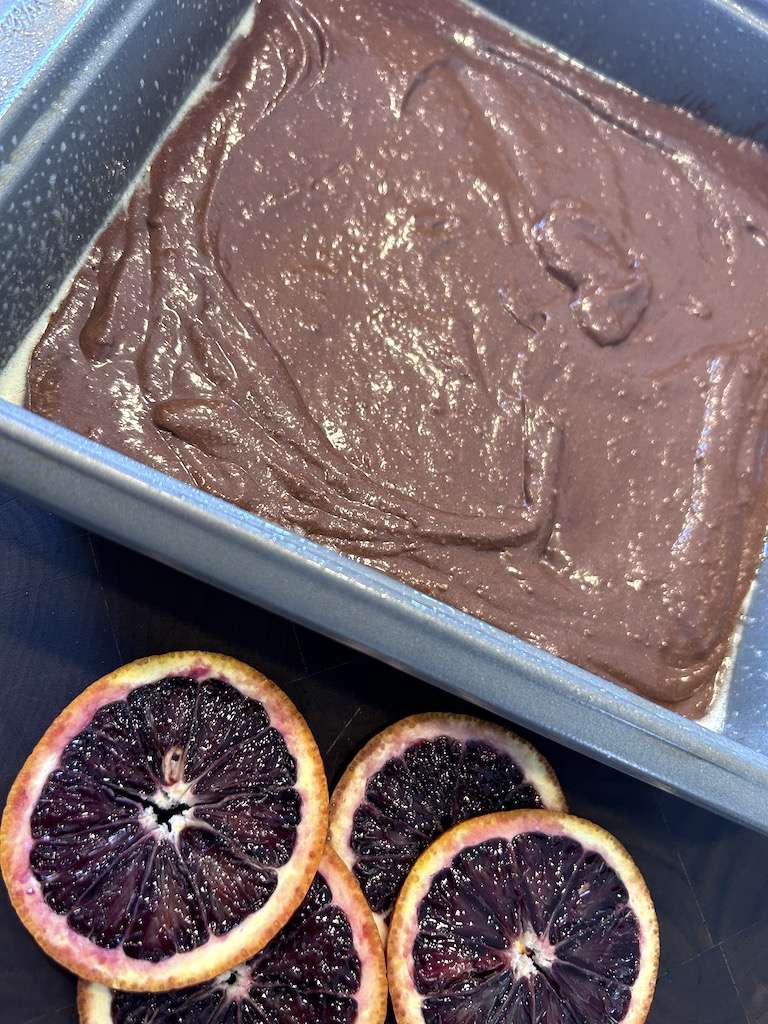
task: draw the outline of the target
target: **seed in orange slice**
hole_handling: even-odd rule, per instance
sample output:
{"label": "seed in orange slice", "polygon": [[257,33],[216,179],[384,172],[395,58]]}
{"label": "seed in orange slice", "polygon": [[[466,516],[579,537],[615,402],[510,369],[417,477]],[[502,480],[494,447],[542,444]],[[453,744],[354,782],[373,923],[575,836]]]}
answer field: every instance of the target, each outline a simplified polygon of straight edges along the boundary
{"label": "seed in orange slice", "polygon": [[263,950],[243,964],[199,986],[171,992],[148,994],[119,992],[91,982],[80,982],[78,1004],[81,1024],[241,1024],[277,1022],[296,1024],[383,1024],[387,1006],[387,988],[383,950],[373,918],[356,881],[338,856],[328,847],[306,897],[285,927]]}
{"label": "seed in orange slice", "polygon": [[335,789],[331,803],[330,842],[358,879],[385,940],[387,924],[401,885],[418,857],[434,839],[459,822],[486,813],[532,807],[566,810],[564,795],[548,762],[527,742],[501,726],[469,716],[429,712],[408,717],[375,736],[355,757]]}
{"label": "seed in orange slice", "polygon": [[457,1024],[501,1022],[512,1024],[643,1024],[649,1011],[658,968],[658,928],[652,901],[642,876],[620,843],[600,827],[570,815],[538,810],[486,815],[461,824],[442,836],[420,857],[404,885],[393,915],[388,944],[388,965],[390,990],[398,1024]]}
{"label": "seed in orange slice", "polygon": [[0,830],[0,864],[13,907],[43,949],[75,974],[123,990],[157,991],[192,984],[218,975],[261,949],[289,919],[311,885],[325,844],[327,824],[327,789],[320,755],[306,723],[285,694],[257,671],[231,658],[200,652],[183,652],[144,659],[122,667],[89,687],[57,717],[31,754],[11,789]]}

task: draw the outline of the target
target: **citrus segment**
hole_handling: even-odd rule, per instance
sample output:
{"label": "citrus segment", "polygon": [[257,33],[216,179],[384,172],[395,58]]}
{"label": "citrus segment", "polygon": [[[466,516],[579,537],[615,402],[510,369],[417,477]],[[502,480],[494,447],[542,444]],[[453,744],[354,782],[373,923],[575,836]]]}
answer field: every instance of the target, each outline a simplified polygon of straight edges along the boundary
{"label": "citrus segment", "polygon": [[360,751],[336,787],[331,803],[330,840],[334,847],[354,873],[376,917],[383,938],[398,893],[412,865],[431,842],[456,823],[490,812],[532,807],[565,810],[565,800],[550,765],[530,744],[498,725],[468,716],[432,713],[408,717],[378,734]]}
{"label": "citrus segment", "polygon": [[321,857],[327,824],[327,792],[320,754],[305,722],[285,695],[261,674],[234,659],[198,652],[185,652],[135,661],[96,682],[59,715],[28,759],[9,795],[0,835],[0,861],[11,899],[23,922],[48,953],[79,975],[124,989],[159,990],[208,979],[261,948],[283,925],[305,894]]}
{"label": "citrus segment", "polygon": [[418,860],[401,891],[393,916],[388,945],[390,991],[399,1024],[463,1024],[506,1020],[515,1024],[643,1024],[649,1011],[658,967],[658,926],[647,887],[628,854],[612,836],[593,824],[565,814],[536,810],[486,815],[461,824],[437,840]]}
{"label": "citrus segment", "polygon": [[211,1024],[248,1024],[252,1022],[281,1021],[296,1024],[382,1024],[386,1013],[387,991],[383,952],[373,919],[353,876],[329,847],[303,903],[283,929],[256,957],[204,984],[173,992],[143,994],[112,991],[99,984],[81,982],[78,997],[81,1024]]}

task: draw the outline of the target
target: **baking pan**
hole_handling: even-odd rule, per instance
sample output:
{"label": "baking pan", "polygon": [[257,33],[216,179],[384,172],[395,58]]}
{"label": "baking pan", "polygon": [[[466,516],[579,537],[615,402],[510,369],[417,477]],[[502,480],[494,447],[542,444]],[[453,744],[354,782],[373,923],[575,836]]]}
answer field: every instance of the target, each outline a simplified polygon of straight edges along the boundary
{"label": "baking pan", "polygon": [[[716,731],[678,716],[331,551],[134,462],[25,411],[0,401],[0,480],[87,527],[379,657],[526,726],[768,833],[768,667],[768,642],[768,575],[761,570],[745,623],[722,723]],[[247,6],[246,0],[14,0],[0,0],[0,366],[8,359],[136,173],[186,95],[205,72]],[[487,0],[488,10],[587,64],[662,101],[680,104],[733,131],[768,140],[768,11],[760,4],[713,0]]]}

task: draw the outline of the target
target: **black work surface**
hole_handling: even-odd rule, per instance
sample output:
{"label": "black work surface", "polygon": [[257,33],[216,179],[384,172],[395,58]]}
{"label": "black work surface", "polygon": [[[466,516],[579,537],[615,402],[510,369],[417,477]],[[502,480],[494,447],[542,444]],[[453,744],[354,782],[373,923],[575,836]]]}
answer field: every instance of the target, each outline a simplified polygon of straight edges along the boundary
{"label": "black work surface", "polygon": [[[472,710],[442,692],[268,613],[237,600],[75,528],[33,506],[0,492],[0,796],[3,801],[14,775],[50,721],[89,682],[122,663],[144,655],[191,648],[220,651],[245,660],[276,680],[303,711],[317,738],[332,787],[350,758],[373,733],[404,715],[423,710]],[[557,771],[572,810],[603,825],[623,840],[648,881],[660,917],[662,948],[661,976],[649,1024],[768,1024],[768,840],[549,742],[534,739]],[[17,920],[3,892],[0,901],[0,1024],[67,1024],[76,1020],[73,979],[39,951]]]}

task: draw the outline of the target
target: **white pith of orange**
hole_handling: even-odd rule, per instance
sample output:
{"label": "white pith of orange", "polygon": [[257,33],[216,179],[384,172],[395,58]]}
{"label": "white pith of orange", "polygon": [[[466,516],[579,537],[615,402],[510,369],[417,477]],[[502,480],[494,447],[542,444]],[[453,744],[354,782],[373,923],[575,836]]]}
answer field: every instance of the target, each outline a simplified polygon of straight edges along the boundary
{"label": "white pith of orange", "polygon": [[[383,1024],[386,1016],[388,993],[383,949],[372,914],[354,877],[335,852],[327,846],[318,869],[331,891],[332,900],[344,913],[351,927],[354,947],[361,964],[360,984],[356,996],[358,1010],[353,1024]],[[80,1024],[113,1024],[112,1011],[112,990],[100,984],[80,980],[77,999]]]}
{"label": "white pith of orange", "polygon": [[[194,984],[214,977],[254,955],[284,925],[303,898],[313,878],[325,846],[328,816],[327,784],[319,751],[306,722],[286,695],[260,672],[230,657],[189,650],[141,659],[118,669],[92,684],[60,713],[33,750],[11,788],[0,828],[0,867],[16,913],[45,952],[80,977],[128,991],[160,991]],[[30,829],[31,816],[50,772],[57,766],[63,747],[89,724],[97,710],[106,704],[125,698],[130,691],[169,676],[188,676],[198,679],[220,679],[263,704],[272,725],[281,733],[297,766],[296,789],[301,799],[301,815],[296,844],[288,863],[277,869],[277,887],[265,905],[223,936],[211,936],[204,945],[154,963],[128,957],[120,948],[106,949],[71,930],[64,917],[48,907],[29,863],[34,842]]]}
{"label": "white pith of orange", "polygon": [[[524,780],[536,789],[545,808],[558,811],[567,811],[565,798],[554,772],[545,758],[528,742],[502,726],[469,715],[436,712],[413,715],[398,721],[375,736],[360,750],[343,774],[332,795],[330,809],[329,842],[352,871],[358,857],[350,845],[353,817],[356,809],[364,802],[367,783],[389,760],[400,757],[415,742],[446,736],[460,741],[479,740],[510,756],[524,774]],[[384,913],[373,913],[384,943],[387,938],[387,926]]]}
{"label": "white pith of orange", "polygon": [[449,865],[460,852],[483,842],[499,838],[508,840],[523,833],[540,833],[567,836],[577,841],[586,851],[598,853],[621,880],[629,895],[629,904],[638,922],[640,945],[640,963],[629,1006],[620,1024],[644,1024],[650,1009],[658,973],[659,955],[659,931],[654,906],[645,881],[628,853],[615,837],[593,823],[572,815],[544,810],[522,810],[486,815],[459,824],[435,841],[418,859],[402,888],[393,913],[387,944],[387,961],[390,993],[398,1024],[424,1024],[422,1005],[425,997],[418,993],[414,980],[413,948],[418,931],[418,908],[437,873]]}

